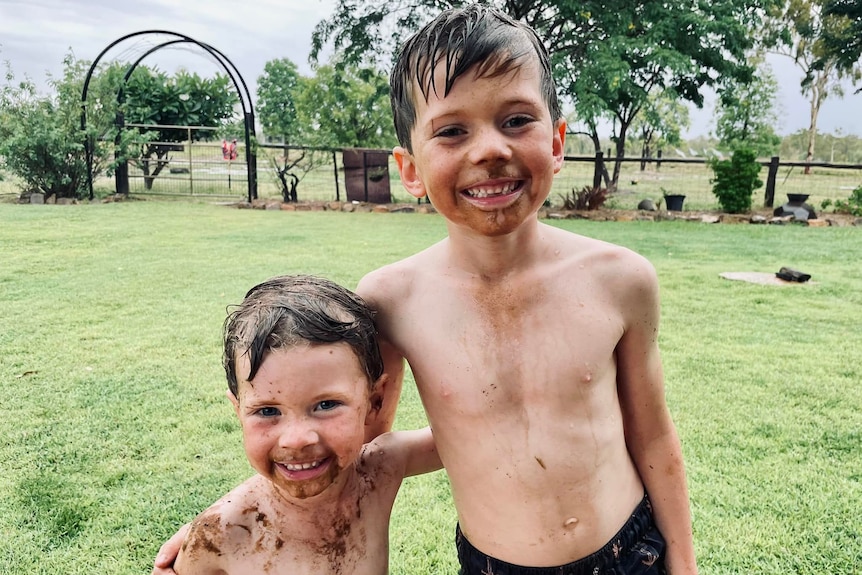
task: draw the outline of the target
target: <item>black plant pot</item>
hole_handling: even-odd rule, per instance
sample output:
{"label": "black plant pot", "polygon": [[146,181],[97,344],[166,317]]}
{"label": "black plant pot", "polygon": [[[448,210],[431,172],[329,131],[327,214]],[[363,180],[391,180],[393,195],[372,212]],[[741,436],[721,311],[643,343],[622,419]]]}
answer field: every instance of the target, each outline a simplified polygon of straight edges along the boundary
{"label": "black plant pot", "polygon": [[668,211],[683,211],[683,203],[686,196],[684,195],[675,195],[666,195],[664,196],[666,207]]}
{"label": "black plant pot", "polygon": [[808,194],[799,194],[787,193],[788,202],[775,209],[773,213],[776,217],[793,216],[796,220],[805,221],[818,218],[814,208],[805,202],[809,196]]}

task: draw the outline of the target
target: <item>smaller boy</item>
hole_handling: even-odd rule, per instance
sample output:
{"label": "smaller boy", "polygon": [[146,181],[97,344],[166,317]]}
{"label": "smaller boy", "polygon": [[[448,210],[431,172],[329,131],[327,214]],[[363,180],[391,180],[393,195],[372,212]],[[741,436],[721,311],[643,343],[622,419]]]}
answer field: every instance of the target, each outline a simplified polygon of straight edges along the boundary
{"label": "smaller boy", "polygon": [[371,310],[359,296],[327,280],[308,276],[277,276],[251,289],[240,306],[229,314],[224,326],[224,365],[229,387],[228,396],[240,421],[246,455],[256,473],[193,520],[174,567],[178,575],[238,573],[386,575],[388,566],[388,526],[391,509],[403,477],[441,469],[430,429],[384,434],[363,446],[367,426],[374,424],[381,408],[385,378]]}

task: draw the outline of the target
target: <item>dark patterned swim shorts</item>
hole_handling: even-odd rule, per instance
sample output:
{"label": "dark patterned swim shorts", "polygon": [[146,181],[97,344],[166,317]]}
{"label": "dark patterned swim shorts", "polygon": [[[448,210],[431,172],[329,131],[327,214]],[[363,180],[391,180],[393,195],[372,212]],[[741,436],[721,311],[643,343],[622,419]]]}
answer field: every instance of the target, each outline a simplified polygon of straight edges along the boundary
{"label": "dark patterned swim shorts", "polygon": [[515,565],[489,557],[471,545],[460,531],[460,526],[456,527],[456,545],[461,566],[460,575],[664,575],[665,540],[655,525],[649,500],[646,495],[620,530],[604,547],[592,554],[569,564],[555,567],[528,567]]}

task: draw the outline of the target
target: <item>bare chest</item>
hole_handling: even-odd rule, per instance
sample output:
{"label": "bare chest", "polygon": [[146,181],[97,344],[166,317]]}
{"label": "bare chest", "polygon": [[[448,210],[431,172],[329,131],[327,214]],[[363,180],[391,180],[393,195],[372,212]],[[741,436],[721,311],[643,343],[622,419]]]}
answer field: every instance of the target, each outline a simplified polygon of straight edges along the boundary
{"label": "bare chest", "polygon": [[549,406],[569,406],[600,385],[609,385],[615,377],[613,354],[623,330],[622,322],[614,307],[600,298],[587,298],[581,289],[567,290],[557,282],[546,288],[538,285],[523,288],[441,293],[433,302],[422,306],[415,314],[411,337],[407,337],[406,355],[426,401],[453,402],[463,411],[484,410],[492,406],[498,410],[521,409],[529,405],[540,411]]}
{"label": "bare chest", "polygon": [[246,533],[232,539],[233,543],[242,543],[227,555],[232,556],[229,572],[246,573],[263,573],[277,575],[384,575],[387,569],[386,550],[386,536],[375,530],[369,530],[365,522],[343,520],[324,527],[296,524],[276,525],[261,523],[253,527],[235,526]]}
{"label": "bare chest", "polygon": [[378,489],[366,474],[361,474],[355,487],[345,491],[339,499],[305,507],[282,499],[259,475],[248,481],[232,500],[230,510],[224,513],[196,519],[193,529],[195,537],[190,537],[184,553],[201,553],[220,557],[227,573],[264,573],[274,575],[383,575],[387,572],[388,518],[394,492]]}

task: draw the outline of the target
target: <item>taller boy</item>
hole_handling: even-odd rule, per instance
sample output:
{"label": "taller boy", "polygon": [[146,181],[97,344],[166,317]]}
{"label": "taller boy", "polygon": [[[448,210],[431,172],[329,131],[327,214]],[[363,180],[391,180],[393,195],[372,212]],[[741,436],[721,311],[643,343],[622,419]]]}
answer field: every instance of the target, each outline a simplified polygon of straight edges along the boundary
{"label": "taller boy", "polygon": [[546,50],[533,30],[492,9],[476,5],[442,14],[405,43],[391,75],[391,99],[400,146],[393,151],[403,183],[414,197],[426,196],[447,220],[448,238],[411,257],[368,274],[357,289],[377,310],[389,378],[401,377],[404,357],[409,362],[451,483],[459,520],[457,540],[463,574],[620,573],[663,572],[665,563],[673,575],[696,572],[687,490],[680,443],[665,401],[662,366],[658,347],[659,296],[655,269],[634,252],[539,223],[537,215],[562,164],[566,125],[560,110]]}

